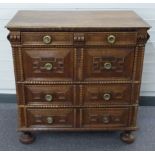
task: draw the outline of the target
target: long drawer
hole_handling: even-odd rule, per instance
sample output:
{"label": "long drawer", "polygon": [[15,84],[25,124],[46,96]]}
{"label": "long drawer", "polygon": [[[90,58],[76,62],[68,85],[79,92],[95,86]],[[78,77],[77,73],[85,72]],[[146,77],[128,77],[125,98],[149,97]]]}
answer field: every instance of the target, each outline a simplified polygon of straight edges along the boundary
{"label": "long drawer", "polygon": [[[81,85],[77,84],[63,84],[65,85],[59,84],[46,85],[36,84],[18,84],[17,86],[19,97],[18,96],[19,105],[40,105],[59,106],[57,107],[70,106],[72,107],[77,106],[89,107],[106,106],[113,106],[122,105],[120,106],[127,105],[138,104],[138,97],[136,92],[138,92],[139,88],[139,84],[135,84],[133,87],[129,82],[128,84],[118,83],[106,83],[104,84],[85,84]],[[134,88],[135,92],[132,96],[132,89]]]}
{"label": "long drawer", "polygon": [[[66,85],[68,84],[62,85],[58,84],[52,85],[45,85],[19,84],[17,85],[19,97],[19,104],[21,105],[25,104],[26,105],[31,105],[35,106],[44,105],[55,106],[59,107],[68,106],[75,107],[73,106],[94,107],[100,106],[123,105],[130,105],[134,103],[137,103],[137,95],[135,94],[132,99],[131,93],[132,91],[132,84],[111,84],[108,83],[104,84],[93,84],[75,85],[77,84],[71,85],[72,84]],[[135,85],[135,90],[139,89],[139,85]]]}
{"label": "long drawer", "polygon": [[79,78],[84,81],[113,80],[132,80],[133,70],[135,50],[134,48],[85,48],[83,52],[83,57],[81,51],[77,50],[75,55],[74,48],[22,48],[22,60],[23,64],[24,80],[29,81],[33,80],[38,81],[72,81]]}
{"label": "long drawer", "polygon": [[81,109],[75,108],[52,108],[47,109],[43,108],[28,108],[26,109],[27,123],[26,121],[27,127],[36,128],[36,127],[43,128],[93,128],[103,128],[103,129],[108,127],[109,129],[123,127],[127,127],[131,124],[129,124],[130,116],[130,108],[126,107],[127,108],[79,108]]}
{"label": "long drawer", "polygon": [[24,45],[66,45],[72,45],[77,42],[83,42],[83,44],[88,45],[130,45],[134,45],[136,44],[137,34],[136,32],[84,32],[80,33],[66,32],[22,32],[21,35],[21,43]]}

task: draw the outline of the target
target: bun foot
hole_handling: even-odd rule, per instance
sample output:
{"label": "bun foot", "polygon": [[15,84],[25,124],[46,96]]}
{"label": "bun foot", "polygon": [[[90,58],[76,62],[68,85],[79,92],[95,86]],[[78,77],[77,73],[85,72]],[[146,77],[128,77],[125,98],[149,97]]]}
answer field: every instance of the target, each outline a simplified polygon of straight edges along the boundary
{"label": "bun foot", "polygon": [[20,137],[19,140],[21,143],[25,144],[29,144],[33,143],[35,139],[34,135],[30,132],[23,132]]}
{"label": "bun foot", "polygon": [[135,138],[131,131],[126,131],[120,134],[120,139],[124,142],[128,144],[130,144],[134,142],[135,140]]}

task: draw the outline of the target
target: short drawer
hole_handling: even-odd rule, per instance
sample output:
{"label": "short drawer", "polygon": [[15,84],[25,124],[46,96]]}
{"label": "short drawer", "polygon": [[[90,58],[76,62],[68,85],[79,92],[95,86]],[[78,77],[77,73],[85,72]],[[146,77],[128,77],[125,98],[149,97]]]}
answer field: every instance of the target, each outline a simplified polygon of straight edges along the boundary
{"label": "short drawer", "polygon": [[70,108],[66,109],[34,109],[29,109],[31,108],[27,109],[27,123],[29,127],[35,127],[51,128],[49,127],[58,128],[71,128],[75,126],[76,120],[76,110]]}
{"label": "short drawer", "polygon": [[27,80],[33,80],[44,81],[44,80],[48,81],[52,80],[57,81],[72,81],[73,77],[73,69],[74,55],[73,48],[22,48],[22,58],[24,73],[24,79]]}
{"label": "short drawer", "polygon": [[135,45],[136,43],[137,33],[135,32],[88,32],[90,33],[85,33],[85,44],[88,45]]}
{"label": "short drawer", "polygon": [[81,109],[80,112],[81,124],[80,122],[81,127],[86,128],[100,128],[113,127],[111,128],[118,127],[124,127],[128,125],[129,113],[129,109],[127,108],[88,108],[84,109]]}
{"label": "short drawer", "polygon": [[131,89],[131,84],[105,84],[101,85],[97,84],[99,85],[86,85],[82,86],[83,88],[83,100],[82,104],[87,106],[87,105],[91,106],[104,105],[124,105],[131,104],[131,93],[132,87]]}
{"label": "short drawer", "polygon": [[23,45],[72,45],[73,43],[73,35],[72,33],[62,32],[22,32],[21,35],[21,41]]}
{"label": "short drawer", "polygon": [[70,85],[26,85],[24,88],[25,95],[25,99],[27,104],[40,105],[49,105],[62,106],[67,105],[69,106],[74,105],[74,96],[73,98],[75,92],[74,91],[74,86]]}
{"label": "short drawer", "polygon": [[84,60],[83,67],[84,65],[83,74],[83,79],[87,81],[88,80],[131,80],[132,78],[133,73],[134,57],[135,53],[135,49],[131,47],[132,48],[116,48],[110,47],[112,48],[108,48],[104,47],[106,48],[86,48],[84,51]]}

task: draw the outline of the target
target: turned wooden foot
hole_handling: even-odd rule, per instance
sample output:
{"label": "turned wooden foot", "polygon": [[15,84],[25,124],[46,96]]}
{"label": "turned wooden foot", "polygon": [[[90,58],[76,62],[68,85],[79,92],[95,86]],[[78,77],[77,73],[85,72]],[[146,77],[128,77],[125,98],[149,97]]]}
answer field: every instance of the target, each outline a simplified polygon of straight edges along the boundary
{"label": "turned wooden foot", "polygon": [[120,134],[120,139],[124,142],[128,144],[130,144],[134,142],[135,138],[131,131],[126,131]]}
{"label": "turned wooden foot", "polygon": [[35,139],[34,135],[30,132],[23,132],[20,137],[19,140],[21,143],[25,144],[29,144],[33,143]]}

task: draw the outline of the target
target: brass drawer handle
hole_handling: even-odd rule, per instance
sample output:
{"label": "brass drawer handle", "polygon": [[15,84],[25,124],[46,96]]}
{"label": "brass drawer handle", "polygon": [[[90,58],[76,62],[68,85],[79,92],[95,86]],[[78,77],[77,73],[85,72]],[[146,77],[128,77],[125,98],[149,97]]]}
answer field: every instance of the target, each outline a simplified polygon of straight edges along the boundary
{"label": "brass drawer handle", "polygon": [[44,68],[48,71],[52,70],[53,66],[53,64],[51,63],[46,63],[44,66]]}
{"label": "brass drawer handle", "polygon": [[112,64],[110,62],[106,62],[105,64],[104,62],[104,67],[106,70],[110,70],[112,68]]}
{"label": "brass drawer handle", "polygon": [[47,117],[47,122],[48,124],[52,124],[54,121],[53,117]]}
{"label": "brass drawer handle", "polygon": [[110,44],[114,44],[116,40],[116,37],[113,35],[109,35],[107,38],[108,43]]}
{"label": "brass drawer handle", "polygon": [[48,44],[50,44],[52,40],[51,36],[47,35],[48,36],[44,36],[43,39],[43,43]]}
{"label": "brass drawer handle", "polygon": [[46,95],[45,96],[45,100],[49,102],[53,100],[53,96],[49,94],[48,94]]}
{"label": "brass drawer handle", "polygon": [[103,99],[107,101],[111,99],[111,94],[110,93],[106,93],[104,94],[103,95]]}
{"label": "brass drawer handle", "polygon": [[108,116],[103,116],[103,118],[102,119],[104,124],[106,124],[110,123],[110,117]]}

